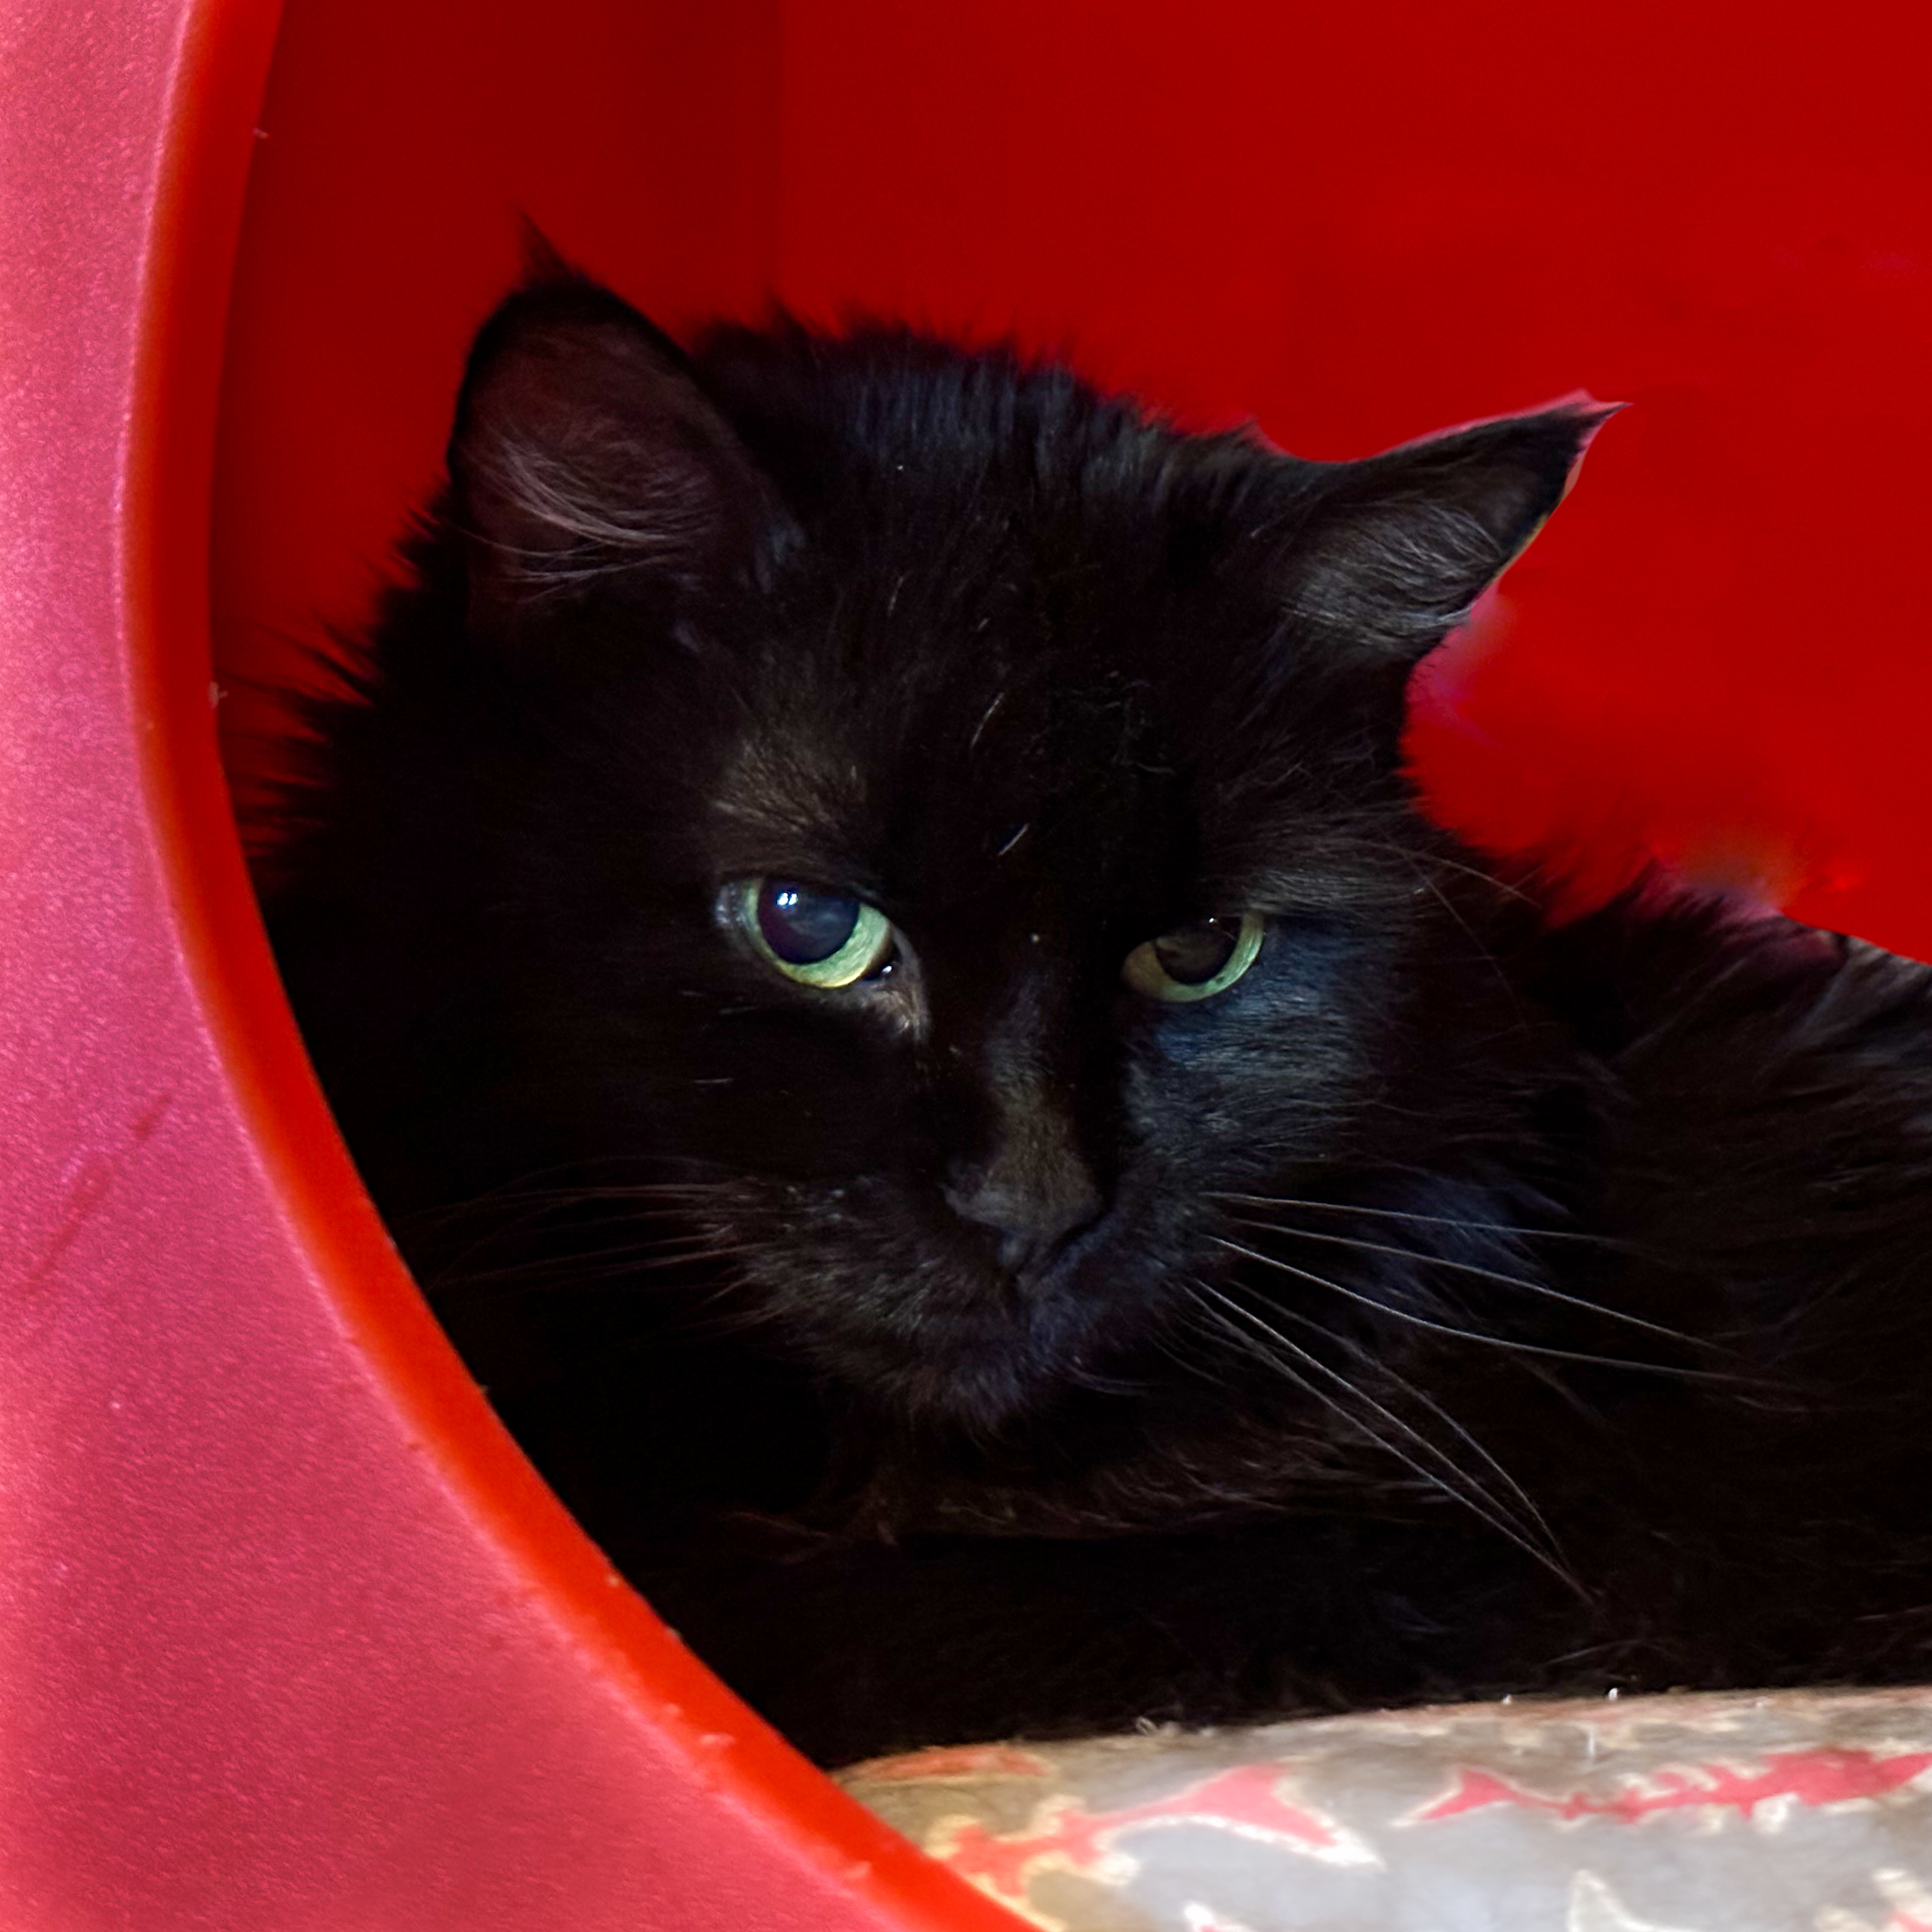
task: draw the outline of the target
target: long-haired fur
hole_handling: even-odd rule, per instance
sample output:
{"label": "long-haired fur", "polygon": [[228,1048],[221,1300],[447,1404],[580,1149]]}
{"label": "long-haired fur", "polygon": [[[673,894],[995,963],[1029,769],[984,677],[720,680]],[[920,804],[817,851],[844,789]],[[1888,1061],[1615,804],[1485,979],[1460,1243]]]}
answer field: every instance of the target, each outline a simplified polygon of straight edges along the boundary
{"label": "long-haired fur", "polygon": [[[1242,437],[1186,438],[1055,369],[895,331],[717,331],[688,355],[607,292],[556,269],[509,300],[478,339],[456,413],[450,480],[346,688],[311,702],[312,754],[283,804],[269,912],[288,987],[351,1147],[449,1331],[539,1467],[698,1653],[822,1759],[949,1740],[1268,1717],[1346,1705],[1502,1692],[1900,1679],[1932,1668],[1932,1040],[1923,970],[1836,938],[1649,891],[1562,928],[1414,810],[1398,752],[1407,676],[1554,509],[1604,411],[1573,402],[1349,464],[1298,463]],[[897,935],[890,968],[833,992],[788,980],[731,922],[745,880],[789,879],[878,908]],[[1166,1004],[1122,983],[1123,961],[1160,934],[1245,914],[1266,921],[1252,968],[1216,997]]]}

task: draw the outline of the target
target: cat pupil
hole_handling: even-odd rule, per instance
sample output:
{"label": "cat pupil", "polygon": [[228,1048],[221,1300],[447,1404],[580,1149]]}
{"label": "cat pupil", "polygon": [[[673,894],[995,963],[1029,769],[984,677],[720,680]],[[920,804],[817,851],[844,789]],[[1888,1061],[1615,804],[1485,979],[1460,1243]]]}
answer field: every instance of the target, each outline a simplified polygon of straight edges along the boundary
{"label": "cat pupil", "polygon": [[792,881],[768,881],[758,894],[756,910],[759,931],[777,957],[794,965],[815,964],[831,958],[852,937],[860,916],[860,902],[854,897],[818,892]]}
{"label": "cat pupil", "polygon": [[1203,984],[1219,973],[1231,958],[1240,936],[1241,921],[1216,916],[1158,937],[1152,945],[1162,967],[1174,980],[1186,985]]}

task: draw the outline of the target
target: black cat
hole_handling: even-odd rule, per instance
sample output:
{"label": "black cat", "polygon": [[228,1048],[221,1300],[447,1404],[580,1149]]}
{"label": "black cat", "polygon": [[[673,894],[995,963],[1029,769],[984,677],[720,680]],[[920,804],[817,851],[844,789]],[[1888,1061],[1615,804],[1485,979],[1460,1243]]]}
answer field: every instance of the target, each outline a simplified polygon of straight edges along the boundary
{"label": "black cat", "polygon": [[1278,1716],[1346,1705],[1563,1689],[1891,1680],[1932,1673],[1932,1037],[1924,970],[1821,934],[1652,894],[1561,928],[1414,809],[1398,754],[1407,677],[1554,509],[1603,411],[1565,405],[1342,465],[1295,461],[1241,435],[1185,437],[1055,370],[888,330],[718,329],[688,356],[609,293],[554,270],[505,303],[474,348],[451,448],[451,481],[346,690],[312,705],[312,768],[289,796],[269,902],[275,943],[322,1078],[377,1200],[491,1400],[586,1526],[703,1657],[811,1752],[829,1761],[924,1742]]}

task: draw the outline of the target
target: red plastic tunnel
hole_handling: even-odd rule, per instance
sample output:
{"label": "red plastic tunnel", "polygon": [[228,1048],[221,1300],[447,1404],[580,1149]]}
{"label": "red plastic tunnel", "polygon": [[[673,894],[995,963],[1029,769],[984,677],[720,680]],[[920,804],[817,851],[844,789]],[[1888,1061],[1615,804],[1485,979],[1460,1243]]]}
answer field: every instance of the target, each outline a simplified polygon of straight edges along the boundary
{"label": "red plastic tunnel", "polygon": [[1433,675],[1413,749],[1435,808],[1489,845],[1549,852],[1588,891],[1644,853],[1904,949],[1932,952],[1924,837],[1924,442],[1932,414],[1927,15],[1903,3],[1775,15],[1759,5],[1149,5],[549,0],[96,0],[87,8],[0,0],[0,1919],[10,1930],[775,1932],[1003,1925],[1011,1921],[869,1820],[736,1703],[613,1575],[500,1431],[386,1244],[309,1074],[254,914],[217,750],[218,716],[248,785],[254,684],[366,605],[408,507],[431,488],[465,340],[514,272],[518,214],[673,326],[779,297],[811,317],[856,306],[1051,346],[1198,423],[1253,416],[1288,448],[1339,456],[1580,388],[1638,404],[1601,438],[1586,479],[1476,638]]}

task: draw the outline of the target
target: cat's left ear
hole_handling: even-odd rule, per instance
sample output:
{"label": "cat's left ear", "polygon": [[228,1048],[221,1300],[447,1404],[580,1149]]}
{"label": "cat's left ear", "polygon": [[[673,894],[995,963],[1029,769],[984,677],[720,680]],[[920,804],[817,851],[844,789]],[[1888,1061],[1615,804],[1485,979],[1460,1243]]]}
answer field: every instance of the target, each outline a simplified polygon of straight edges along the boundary
{"label": "cat's left ear", "polygon": [[1481,423],[1358,462],[1323,466],[1308,486],[1282,559],[1289,612],[1302,625],[1374,662],[1413,664],[1466,617],[1477,598],[1527,547],[1565,494],[1592,436],[1621,407],[1578,398],[1534,414]]}
{"label": "cat's left ear", "polygon": [[480,636],[516,632],[613,583],[647,588],[674,601],[737,578],[752,577],[788,537],[789,526],[772,486],[700,384],[678,346],[617,296],[551,257],[535,263],[536,281],[508,299],[483,327],[469,357],[449,449],[452,520],[466,540],[470,626]]}

